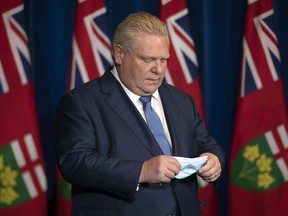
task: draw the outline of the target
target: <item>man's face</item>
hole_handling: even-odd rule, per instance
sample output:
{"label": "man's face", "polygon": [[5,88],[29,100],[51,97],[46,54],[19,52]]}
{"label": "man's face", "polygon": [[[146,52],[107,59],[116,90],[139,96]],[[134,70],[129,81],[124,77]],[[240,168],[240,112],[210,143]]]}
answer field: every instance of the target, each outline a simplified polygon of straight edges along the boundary
{"label": "man's face", "polygon": [[117,65],[117,69],[120,78],[124,85],[131,91],[136,94],[141,96],[146,95],[151,95],[158,89],[161,84],[166,72],[167,66],[167,61],[169,57],[169,46],[168,42],[167,37],[163,36],[145,34],[141,37],[139,37],[133,48],[128,52],[124,53],[121,45],[117,45],[114,48],[115,60]]}

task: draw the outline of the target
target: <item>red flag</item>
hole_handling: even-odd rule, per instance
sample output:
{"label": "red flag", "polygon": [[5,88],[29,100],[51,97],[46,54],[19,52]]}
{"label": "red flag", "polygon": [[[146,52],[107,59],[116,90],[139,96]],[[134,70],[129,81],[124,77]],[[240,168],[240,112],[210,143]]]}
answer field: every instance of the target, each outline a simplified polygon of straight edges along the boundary
{"label": "red flag", "polygon": [[[106,9],[104,0],[78,0],[72,46],[71,62],[68,81],[68,90],[72,89],[78,85],[98,77],[104,73],[107,67],[112,65],[113,63],[111,55],[111,43],[108,34],[108,29],[106,17]],[[71,207],[71,185],[63,179],[58,171],[57,178],[58,186],[57,211],[57,215],[62,216],[66,216],[70,215]]]}
{"label": "red flag", "polygon": [[20,0],[12,0],[8,1],[0,1],[0,9],[1,13],[0,26],[0,125],[1,134],[0,139],[0,215],[16,216],[27,215],[27,211],[32,216],[46,215],[46,200],[47,182],[39,135],[38,122],[35,105],[34,96],[34,92],[31,80],[31,63],[28,45],[28,41],[24,26],[25,26],[24,13],[24,3]]}
{"label": "red flag", "polygon": [[268,216],[274,215],[281,216],[287,215],[288,182],[288,152],[287,115],[286,111],[282,78],[279,71],[280,59],[274,21],[274,13],[272,5],[272,0],[248,1],[245,31],[243,41],[243,55],[241,75],[241,82],[238,103],[238,108],[230,160],[229,207],[229,215],[234,216],[240,215],[253,216],[257,215]]}
{"label": "red flag", "polygon": [[[169,32],[170,42],[170,57],[168,63],[168,69],[166,77],[166,81],[191,95],[194,99],[200,113],[204,118],[204,108],[202,100],[201,90],[199,78],[198,64],[194,41],[191,35],[191,28],[189,18],[189,12],[185,0],[161,0],[160,9],[160,17],[166,24]],[[202,216],[212,216],[218,215],[218,211],[217,194],[215,189],[200,179],[198,181],[201,188],[199,192],[200,201],[206,201],[208,205],[202,207]]]}

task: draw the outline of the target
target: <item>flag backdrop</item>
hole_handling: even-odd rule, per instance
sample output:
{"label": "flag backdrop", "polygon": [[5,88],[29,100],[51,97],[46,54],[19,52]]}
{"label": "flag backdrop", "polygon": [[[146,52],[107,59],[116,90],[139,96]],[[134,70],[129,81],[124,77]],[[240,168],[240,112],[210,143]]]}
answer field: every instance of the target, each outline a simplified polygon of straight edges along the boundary
{"label": "flag backdrop", "polygon": [[[50,175],[54,174],[55,169],[54,150],[52,143],[54,114],[57,103],[66,90],[72,31],[75,21],[76,1],[62,0],[25,1],[25,8],[24,13],[28,23],[24,32],[23,8],[18,9],[22,2],[18,0],[2,0],[0,4],[0,115],[0,195],[0,215],[16,215],[26,214],[28,208],[30,215],[46,215],[41,211],[46,208],[42,194],[46,194],[46,189],[39,189],[45,180],[36,180],[36,169],[43,169]],[[199,71],[201,75],[202,95],[205,100],[205,112],[210,132],[219,142],[229,157],[232,143],[230,139],[232,135],[236,97],[240,68],[243,29],[246,10],[246,0],[232,1],[218,1],[186,0],[193,30],[193,37],[196,43],[198,61],[200,65]],[[276,119],[274,116],[282,106],[281,92],[274,95],[269,106],[275,106],[273,101],[277,100],[277,112],[269,112],[267,106],[257,105],[252,120],[242,114],[237,119],[237,128],[234,133],[244,133],[237,142],[237,147],[233,147],[230,164],[231,170],[238,162],[232,163],[243,147],[257,138],[260,142],[264,136],[273,150],[271,154],[275,155],[273,162],[278,168],[273,170],[283,174],[283,183],[286,179],[285,162],[276,152],[282,153],[286,148],[286,125],[274,127]],[[159,16],[159,1],[151,0],[142,1],[138,0],[106,0],[109,33],[112,34],[120,21],[130,13],[137,11],[146,11]],[[272,32],[277,35],[281,57],[281,65],[280,69],[284,79],[286,94],[288,90],[288,48],[288,31],[287,12],[288,0],[273,0],[274,12],[278,34],[273,30],[265,27],[265,34]],[[240,187],[235,178],[229,184],[233,194],[241,194],[231,201],[243,196],[243,191],[247,191],[249,201],[258,199],[260,203],[269,198],[269,203],[261,206],[268,206],[279,202],[275,210],[281,209],[286,198],[284,184],[257,193],[250,184],[248,191],[245,180],[245,185]],[[262,57],[267,55],[267,50],[258,45],[260,40],[256,37],[255,44],[249,45],[251,52],[246,52],[246,65],[259,74],[259,63],[263,68],[268,66]],[[220,210],[225,214],[229,205],[226,201],[228,190],[226,190],[226,179],[224,174],[220,183]],[[52,175],[48,178],[48,192],[49,214],[54,215],[55,189]],[[244,127],[255,128],[254,120],[264,113],[270,113],[266,116],[272,124],[271,129],[266,129],[262,125],[246,132]],[[41,128],[42,148],[45,155],[46,169],[43,168],[41,149],[38,134],[34,104],[34,92],[35,94]],[[13,179],[17,174],[16,183],[21,189],[21,201],[15,202],[15,194],[12,189],[7,190],[3,185],[16,185]],[[259,94],[246,87],[245,104],[257,104],[258,98],[251,95]],[[61,192],[65,199],[70,196],[70,185],[62,181]],[[260,91],[258,78],[254,71],[251,76],[247,75],[245,80],[253,80],[250,84],[258,87]],[[256,205],[244,202],[245,206],[230,205],[241,211]],[[269,37],[270,41],[266,47],[270,47],[268,53],[275,55],[271,45],[275,44],[273,37]],[[250,105],[243,105],[245,99],[241,96],[241,110],[250,110]],[[255,58],[255,53],[257,49],[262,50],[261,61]],[[268,83],[262,81],[270,76],[261,76],[262,91]],[[258,27],[263,28],[265,22],[270,23],[270,19],[265,18]],[[262,119],[258,124],[267,124],[268,119]],[[36,154],[27,153],[36,146]],[[33,77],[34,89],[33,93],[30,77]],[[28,50],[28,45],[26,33],[29,39],[30,56]],[[256,167],[249,171],[255,174]],[[29,178],[33,180],[32,184],[27,183]],[[273,64],[278,59],[273,57]],[[252,180],[254,176],[246,175]],[[259,216],[263,212],[260,207]],[[265,7],[272,6],[269,2]],[[172,81],[176,84],[177,77]],[[252,43],[247,40],[244,44]],[[250,166],[246,160],[245,164]],[[30,66],[30,57],[32,62]],[[274,81],[278,83],[283,81]]]}
{"label": "flag backdrop", "polygon": [[12,0],[8,1],[0,1],[0,9],[1,13],[0,22],[0,117],[0,130],[1,134],[0,139],[0,215],[6,216],[16,216],[27,215],[28,211],[30,216],[45,216],[47,211],[46,206],[46,199],[47,183],[44,164],[39,137],[38,121],[36,113],[33,88],[31,78],[31,64],[27,37],[25,29],[24,10],[24,6],[22,0]]}
{"label": "flag backdrop", "polygon": [[[186,0],[160,0],[160,17],[166,24],[169,32],[170,40],[170,57],[168,63],[168,70],[165,78],[167,82],[190,94],[194,99],[203,118],[204,116],[204,108],[202,100],[201,89],[198,70],[199,70],[197,58],[194,41],[192,37],[190,22],[189,13],[186,3]],[[218,216],[218,211],[217,194],[215,189],[199,178],[198,179],[200,189],[199,194],[200,201],[203,202],[202,213],[203,216]]]}
{"label": "flag backdrop", "polygon": [[235,216],[239,215],[252,216],[258,215],[267,216],[275,215],[280,216],[287,215],[288,185],[288,155],[287,110],[285,106],[283,83],[279,70],[280,62],[280,57],[274,22],[274,13],[272,4],[272,0],[248,0],[245,31],[243,41],[243,54],[240,89],[238,101],[238,109],[236,118],[230,164],[229,207],[229,216]]}
{"label": "flag backdrop", "polygon": [[[70,70],[68,76],[68,90],[72,89],[78,85],[100,76],[104,73],[107,67],[112,65],[111,48],[111,43],[108,34],[108,29],[106,20],[106,8],[104,0],[78,0],[76,12],[74,32],[72,42],[72,48]],[[71,185],[62,178],[58,171],[57,178],[58,186],[57,203],[57,216],[69,216],[71,207]]]}

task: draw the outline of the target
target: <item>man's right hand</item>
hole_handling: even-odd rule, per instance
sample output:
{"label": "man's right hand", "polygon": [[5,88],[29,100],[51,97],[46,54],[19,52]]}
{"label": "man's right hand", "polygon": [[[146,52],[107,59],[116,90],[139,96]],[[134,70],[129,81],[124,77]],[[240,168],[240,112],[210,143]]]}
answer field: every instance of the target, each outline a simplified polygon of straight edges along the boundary
{"label": "man's right hand", "polygon": [[161,155],[150,159],[146,161],[144,161],[141,172],[139,180],[139,183],[154,183],[169,182],[180,172],[181,168],[181,166],[179,162],[173,157],[171,156]]}

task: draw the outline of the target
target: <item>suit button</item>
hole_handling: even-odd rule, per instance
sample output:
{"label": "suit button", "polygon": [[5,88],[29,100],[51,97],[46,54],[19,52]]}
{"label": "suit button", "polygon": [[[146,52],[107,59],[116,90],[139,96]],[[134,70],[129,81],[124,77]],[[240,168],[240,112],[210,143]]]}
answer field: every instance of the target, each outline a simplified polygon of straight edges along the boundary
{"label": "suit button", "polygon": [[170,213],[166,216],[177,216],[173,213]]}

